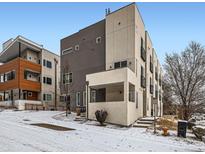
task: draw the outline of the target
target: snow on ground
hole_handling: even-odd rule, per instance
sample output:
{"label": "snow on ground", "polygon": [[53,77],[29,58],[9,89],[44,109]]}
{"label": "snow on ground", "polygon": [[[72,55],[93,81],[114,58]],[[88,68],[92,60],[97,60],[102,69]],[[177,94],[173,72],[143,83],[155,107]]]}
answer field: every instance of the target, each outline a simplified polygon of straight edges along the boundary
{"label": "snow on ground", "polygon": [[[176,137],[176,132],[173,132],[175,136],[165,137],[159,135],[155,135],[145,129],[141,128],[133,128],[121,127],[113,125],[107,125],[106,127],[96,126],[96,122],[94,121],[81,122],[73,121],[75,114],[69,115],[69,118],[65,117],[65,113],[56,111],[17,111],[5,110],[0,113],[0,151],[205,151],[205,147],[203,142],[193,140],[191,137],[185,139]],[[33,123],[47,123],[72,128],[76,130],[70,131],[58,131],[29,125]]]}
{"label": "snow on ground", "polygon": [[205,114],[201,114],[199,113],[197,114],[191,117],[193,118],[190,119],[195,119],[196,121],[196,125],[204,126],[205,128]]}

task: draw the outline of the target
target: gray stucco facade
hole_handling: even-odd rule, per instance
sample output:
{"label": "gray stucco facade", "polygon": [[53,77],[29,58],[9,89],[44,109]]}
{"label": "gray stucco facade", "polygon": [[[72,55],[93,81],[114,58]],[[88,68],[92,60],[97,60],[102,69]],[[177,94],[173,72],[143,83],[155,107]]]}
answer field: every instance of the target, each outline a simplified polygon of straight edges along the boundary
{"label": "gray stucco facade", "polygon": [[[71,110],[73,110],[74,111],[77,105],[84,106],[84,98],[85,98],[83,94],[85,92],[86,86],[86,74],[89,74],[97,72],[104,71],[105,69],[105,20],[101,21],[87,27],[72,35],[62,39],[61,42],[61,81],[63,80],[63,74],[68,73],[72,73],[72,82],[68,84],[61,83],[61,95],[65,95],[66,94],[70,95],[71,103]],[[79,93],[80,97],[80,102],[76,104],[76,93]],[[67,49],[71,49],[71,51],[70,52],[65,54],[64,51],[69,50]]]}

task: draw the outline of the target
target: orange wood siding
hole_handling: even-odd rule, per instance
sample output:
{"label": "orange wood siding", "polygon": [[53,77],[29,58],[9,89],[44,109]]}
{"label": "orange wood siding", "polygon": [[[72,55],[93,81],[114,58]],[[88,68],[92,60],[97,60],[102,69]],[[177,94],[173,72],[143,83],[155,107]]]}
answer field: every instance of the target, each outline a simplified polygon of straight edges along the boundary
{"label": "orange wood siding", "polygon": [[19,69],[20,67],[19,74],[20,72],[19,88],[24,90],[37,91],[41,91],[41,83],[39,82],[31,81],[24,79],[24,72],[26,69],[31,70],[35,72],[41,73],[41,65],[25,60],[21,58],[20,61],[20,65]]}
{"label": "orange wood siding", "polygon": [[[27,99],[30,100],[38,100],[38,93],[36,92],[32,92],[32,96],[29,96],[28,94]],[[28,91],[28,93],[29,93],[29,92]]]}
{"label": "orange wood siding", "polygon": [[12,80],[2,83],[0,83],[0,91],[11,90],[11,89],[15,89],[19,88],[23,90],[37,91],[41,91],[41,83],[39,82],[31,81],[24,79],[24,72],[26,69],[31,70],[35,72],[41,73],[41,65],[33,63],[33,62],[28,61],[21,58],[17,58],[7,63],[0,66],[0,74],[8,72],[14,70],[16,71],[16,76],[14,80]]}
{"label": "orange wood siding", "polygon": [[0,74],[3,74],[13,70],[15,70],[15,78],[16,79],[12,80],[2,83],[0,83],[0,91],[15,89],[19,87],[18,80],[19,82],[19,61],[21,61],[17,58],[18,59],[15,59],[5,64],[1,65],[0,66]]}

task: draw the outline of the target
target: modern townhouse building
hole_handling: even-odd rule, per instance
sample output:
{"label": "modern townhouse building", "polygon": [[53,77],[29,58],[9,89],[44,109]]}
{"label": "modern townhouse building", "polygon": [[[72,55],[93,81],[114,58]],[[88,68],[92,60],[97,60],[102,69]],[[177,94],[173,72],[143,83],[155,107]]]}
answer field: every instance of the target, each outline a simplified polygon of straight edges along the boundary
{"label": "modern townhouse building", "polygon": [[64,105],[63,103],[59,104],[60,92],[59,84],[60,80],[60,57],[44,48],[43,46],[36,43],[21,36],[19,36],[14,39],[9,40],[3,44],[3,50],[0,54],[0,63],[2,63],[0,66],[0,106],[15,106],[20,109],[25,109],[26,106],[39,105],[46,109],[54,109]]}
{"label": "modern townhouse building", "polygon": [[86,91],[85,87],[86,83],[86,75],[91,73],[103,71],[105,70],[105,19],[99,22],[87,27],[72,35],[61,40],[61,76],[62,80],[61,89],[61,93],[63,96],[70,95],[71,104],[71,110],[75,111],[76,107],[86,107]]}
{"label": "modern townhouse building", "polygon": [[95,120],[95,112],[102,109],[108,112],[107,122],[117,124],[128,126],[135,122],[138,118],[152,115],[160,116],[163,114],[162,101],[162,97],[163,92],[161,86],[162,71],[150,37],[148,33],[145,29],[145,25],[138,9],[135,3],[131,4],[113,12],[107,11],[105,19],[82,30],[77,33],[65,38],[61,40],[61,59],[62,95],[70,95],[71,99],[71,104],[73,111],[76,106],[86,105],[87,118]]}

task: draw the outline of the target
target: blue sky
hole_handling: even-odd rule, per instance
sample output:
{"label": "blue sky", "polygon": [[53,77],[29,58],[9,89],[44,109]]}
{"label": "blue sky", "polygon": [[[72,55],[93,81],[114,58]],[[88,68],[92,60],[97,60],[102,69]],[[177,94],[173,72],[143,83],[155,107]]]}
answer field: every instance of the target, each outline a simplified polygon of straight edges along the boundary
{"label": "blue sky", "polygon": [[[91,24],[103,19],[105,16],[105,9],[109,8],[113,11],[130,3],[0,3],[0,43],[2,43],[10,38],[14,38],[18,35],[22,35],[40,44],[44,44],[44,47],[58,54],[60,50],[60,39],[61,39]],[[137,3],[147,29],[151,37],[153,44],[161,63],[164,61],[165,53],[176,52],[183,50],[189,42],[193,40],[205,45],[205,3]]]}

